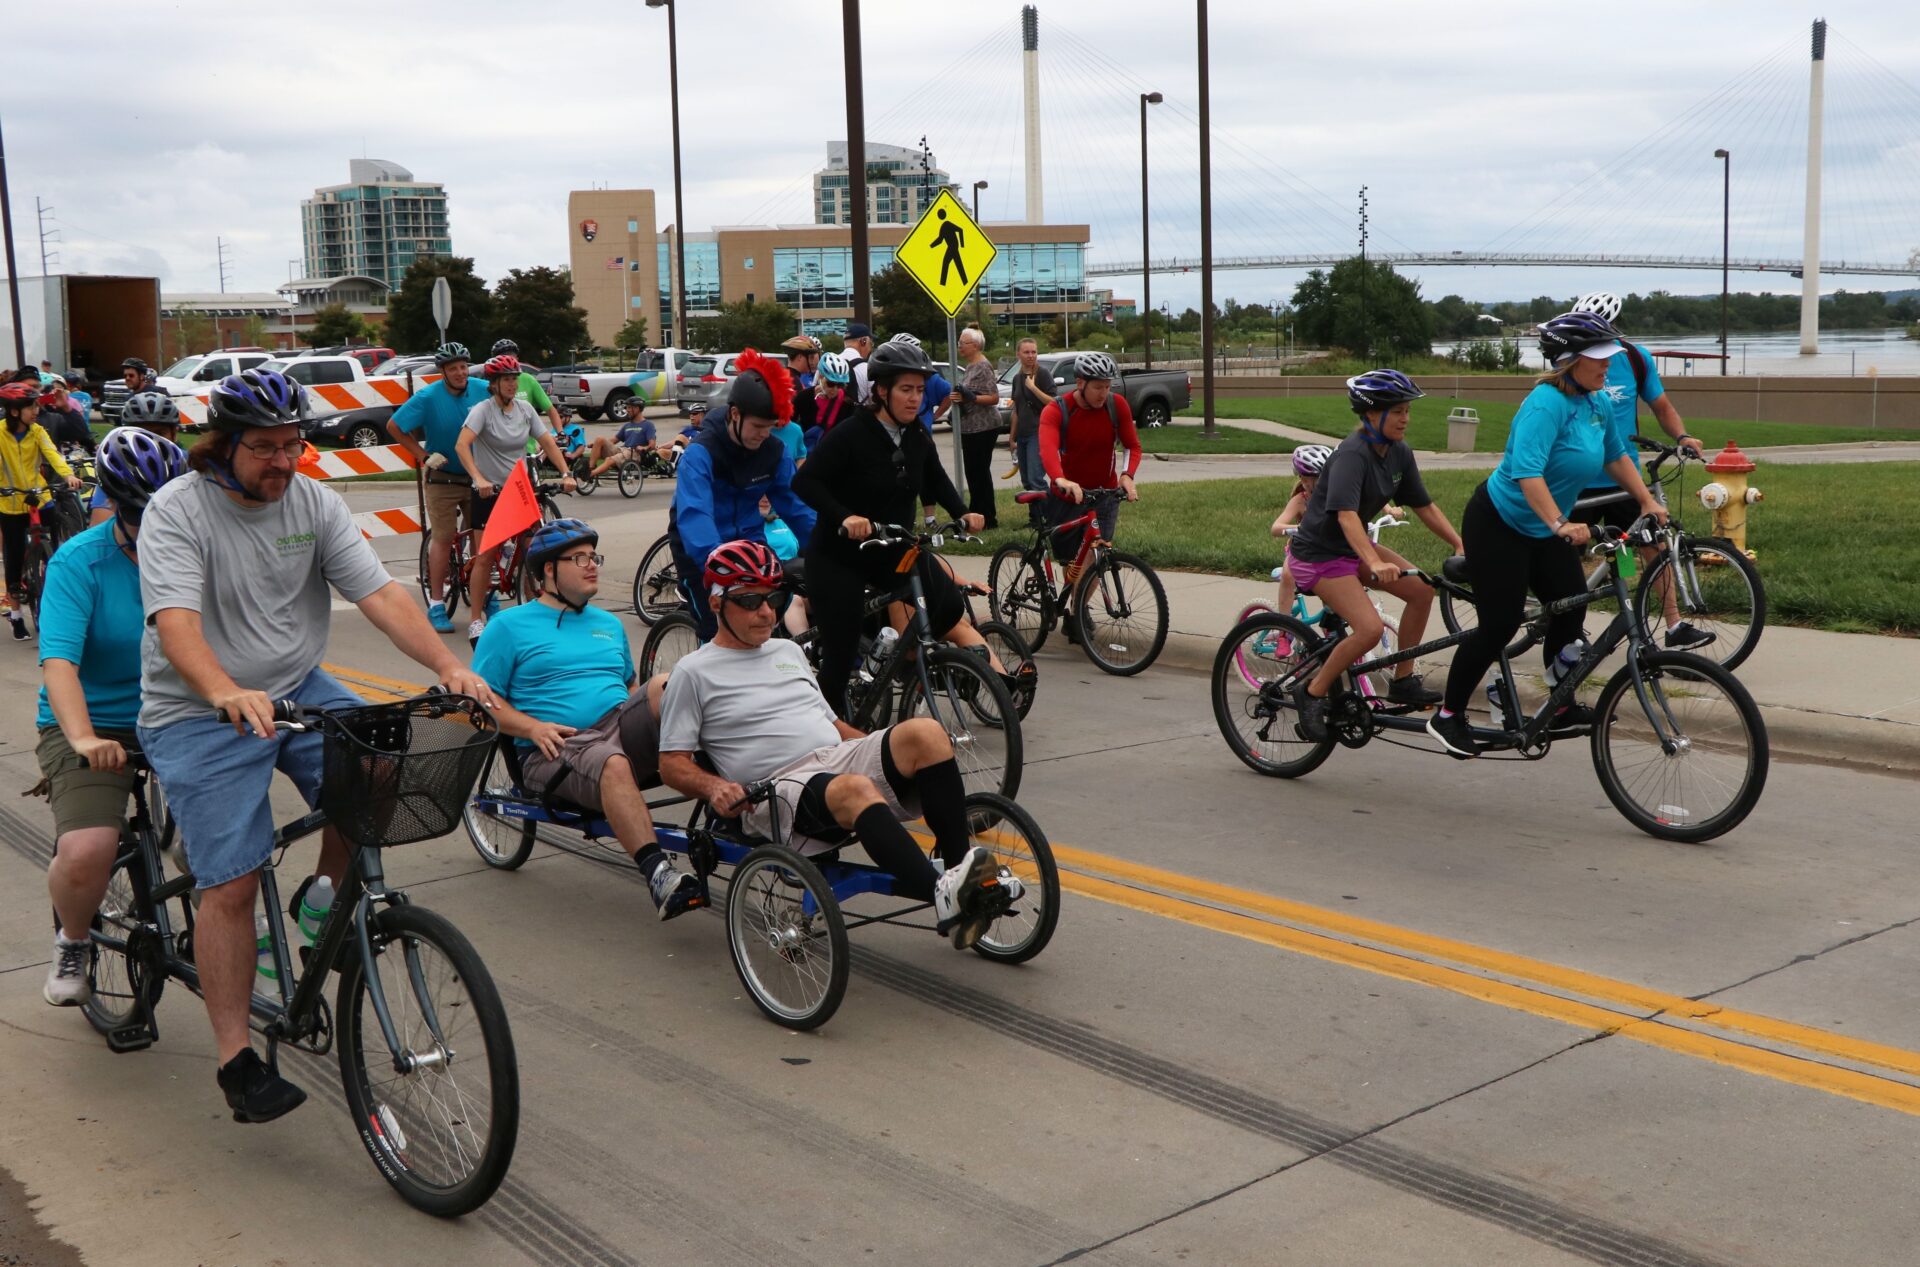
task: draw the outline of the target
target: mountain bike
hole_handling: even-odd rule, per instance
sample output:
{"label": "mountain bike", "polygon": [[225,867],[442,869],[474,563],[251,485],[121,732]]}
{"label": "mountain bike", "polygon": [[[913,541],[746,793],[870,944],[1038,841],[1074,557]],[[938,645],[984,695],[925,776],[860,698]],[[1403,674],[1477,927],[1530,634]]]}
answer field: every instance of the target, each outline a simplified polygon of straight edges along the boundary
{"label": "mountain bike", "polygon": [[[1085,513],[1059,525],[1037,529],[1032,542],[1006,544],[993,554],[989,569],[990,604],[994,618],[1014,628],[1036,653],[1065,609],[1073,623],[1068,638],[1079,643],[1091,661],[1106,673],[1127,677],[1150,667],[1165,646],[1170,611],[1162,581],[1144,559],[1115,549],[1099,535],[1097,507],[1125,498],[1122,489],[1085,489]],[[1056,585],[1050,541],[1055,532],[1081,531],[1080,543],[1067,573],[1074,578],[1069,595]],[[1050,494],[1035,491],[1015,495],[1020,504],[1036,503]]]}
{"label": "mountain bike", "polygon": [[[275,831],[274,854],[332,824],[353,844],[348,871],[297,976],[282,922],[274,859],[259,874],[275,978],[256,981],[251,1028],[266,1039],[268,1065],[276,1070],[282,1044],[320,1058],[336,1048],[344,1092],[339,1102],[382,1176],[408,1203],[430,1214],[453,1217],[479,1208],[494,1194],[512,1162],[519,1119],[518,1065],[506,1012],[485,963],[452,923],[386,886],[382,849],[440,837],[461,823],[463,810],[499,733],[486,709],[470,697],[433,693],[407,700],[340,711],[308,709],[286,700],[275,704],[276,730],[319,732],[325,744],[321,807]],[[93,925],[92,995],[83,1014],[116,1053],[145,1049],[161,1037],[154,1011],[169,979],[201,992],[194,956],[194,877],[180,868],[173,823],[162,811],[149,768],[132,752],[133,806],[103,902]],[[322,994],[336,971],[340,980],[331,1009]],[[163,857],[180,873],[167,878]]]}
{"label": "mountain bike", "polygon": [[[469,526],[469,509],[461,508],[449,558],[448,587],[444,600],[449,619],[463,600],[476,609],[483,608],[487,593],[497,593],[506,601],[529,601],[537,595],[537,580],[521,566],[526,542],[535,526],[530,526],[501,545],[495,556],[492,575],[481,588],[478,602],[474,602],[472,570],[485,530]],[[563,517],[555,499],[563,490],[559,480],[539,481],[533,459],[525,459],[534,482],[541,523],[549,523]],[[436,600],[430,591],[429,553],[431,546],[431,527],[422,525],[418,580],[424,601],[429,605]]]}
{"label": "mountain bike", "polygon": [[[1728,540],[1687,533],[1676,515],[1655,531],[1654,556],[1647,564],[1629,607],[1650,644],[1660,640],[1668,597],[1674,601],[1676,618],[1708,636],[1711,641],[1686,649],[1733,670],[1751,655],[1765,627],[1767,604],[1764,585],[1754,564]],[[1647,469],[1647,483],[1657,500],[1668,505],[1665,488],[1680,478],[1686,463],[1697,460],[1678,448],[1637,436],[1636,447],[1658,455]],[[1477,623],[1472,603],[1442,591],[1439,601],[1442,620],[1449,632],[1461,632]],[[1603,561],[1588,573],[1588,589],[1596,595],[1597,611],[1610,607],[1612,599],[1609,569]],[[1629,500],[1632,495],[1625,491],[1579,500],[1574,513]],[[1529,598],[1526,612],[1529,620],[1538,612],[1537,601]],[[1675,498],[1675,505],[1685,505],[1685,498]]]}
{"label": "mountain bike", "polygon": [[[1636,572],[1635,547],[1651,545],[1658,537],[1643,521],[1624,534],[1600,527],[1590,550],[1606,561],[1617,613],[1531,715],[1522,717],[1510,660],[1544,641],[1552,617],[1590,605],[1600,591],[1590,590],[1544,605],[1520,639],[1498,657],[1503,707],[1492,728],[1473,727],[1472,736],[1485,750],[1533,761],[1545,756],[1554,739],[1588,735],[1596,775],[1611,804],[1636,828],[1661,839],[1689,842],[1709,841],[1741,824],[1764,790],[1769,761],[1767,734],[1756,703],[1729,670],[1697,655],[1657,649],[1630,608],[1629,584]],[[1296,690],[1309,682],[1348,629],[1335,613],[1326,613],[1318,629],[1271,611],[1243,619],[1222,642],[1212,671],[1212,696],[1216,721],[1231,751],[1252,769],[1272,777],[1297,778],[1321,766],[1336,745],[1359,749],[1378,736],[1423,734],[1426,723],[1411,708],[1361,694],[1359,679],[1400,662],[1456,647],[1470,635],[1458,633],[1355,663],[1343,677],[1347,688],[1330,698],[1327,739],[1308,739],[1298,723]],[[1605,658],[1624,643],[1627,661],[1599,690],[1592,724],[1554,733],[1555,717]],[[1459,584],[1465,559],[1448,559],[1440,576],[1409,572],[1463,601],[1470,596]],[[1286,653],[1258,651],[1262,638],[1273,630],[1285,635]],[[1258,668],[1251,683],[1245,669],[1250,663]]]}

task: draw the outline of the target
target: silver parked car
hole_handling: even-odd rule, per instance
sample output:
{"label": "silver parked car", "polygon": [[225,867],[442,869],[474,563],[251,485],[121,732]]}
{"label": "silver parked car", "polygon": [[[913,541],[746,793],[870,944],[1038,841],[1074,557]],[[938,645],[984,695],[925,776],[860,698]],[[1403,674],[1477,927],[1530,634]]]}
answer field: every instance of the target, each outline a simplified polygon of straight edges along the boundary
{"label": "silver parked car", "polygon": [[682,363],[677,373],[675,387],[677,403],[682,414],[687,414],[696,403],[710,408],[725,400],[731,385],[731,378],[721,373],[720,358],[713,356],[689,357]]}

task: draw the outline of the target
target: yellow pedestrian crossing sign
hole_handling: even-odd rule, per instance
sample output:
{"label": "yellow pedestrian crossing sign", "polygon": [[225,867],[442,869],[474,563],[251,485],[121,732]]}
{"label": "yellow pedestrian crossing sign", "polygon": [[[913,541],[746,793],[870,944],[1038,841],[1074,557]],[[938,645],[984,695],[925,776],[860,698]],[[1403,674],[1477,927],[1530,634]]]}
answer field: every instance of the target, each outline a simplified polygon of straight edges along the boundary
{"label": "yellow pedestrian crossing sign", "polygon": [[923,287],[949,317],[956,316],[997,255],[997,249],[950,190],[942,190],[895,252],[895,260]]}

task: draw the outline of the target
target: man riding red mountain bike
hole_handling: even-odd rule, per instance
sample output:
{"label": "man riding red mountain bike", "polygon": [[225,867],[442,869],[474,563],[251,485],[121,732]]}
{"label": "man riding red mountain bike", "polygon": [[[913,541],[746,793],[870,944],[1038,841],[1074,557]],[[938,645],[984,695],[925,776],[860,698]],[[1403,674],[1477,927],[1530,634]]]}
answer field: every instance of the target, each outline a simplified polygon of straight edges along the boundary
{"label": "man riding red mountain bike", "polygon": [[[1048,504],[1052,523],[1058,526],[1085,513],[1079,507],[1087,489],[1121,489],[1128,501],[1138,500],[1134,480],[1143,456],[1131,410],[1124,398],[1112,390],[1117,368],[1110,356],[1102,352],[1084,352],[1074,362],[1076,386],[1042,409],[1039,421],[1039,453],[1053,497]],[[1053,538],[1053,555],[1065,565],[1063,596],[1072,594],[1080,569],[1074,561],[1079,544],[1077,532],[1057,530]],[[1116,501],[1104,500],[1095,507],[1101,538],[1109,543],[1114,539],[1119,507]],[[1129,455],[1124,473],[1118,469],[1114,454],[1123,447]],[[1062,619],[1070,640],[1076,636],[1063,606]]]}

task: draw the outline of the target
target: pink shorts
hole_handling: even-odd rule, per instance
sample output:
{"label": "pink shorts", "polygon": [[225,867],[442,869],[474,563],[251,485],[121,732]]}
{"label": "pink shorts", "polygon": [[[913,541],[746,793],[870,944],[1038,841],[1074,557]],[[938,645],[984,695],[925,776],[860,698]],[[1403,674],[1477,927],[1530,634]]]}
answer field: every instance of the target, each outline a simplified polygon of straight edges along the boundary
{"label": "pink shorts", "polygon": [[1289,554],[1287,565],[1291,571],[1299,592],[1312,594],[1320,581],[1327,579],[1356,576],[1360,569],[1360,559],[1351,557],[1319,562],[1307,562]]}

